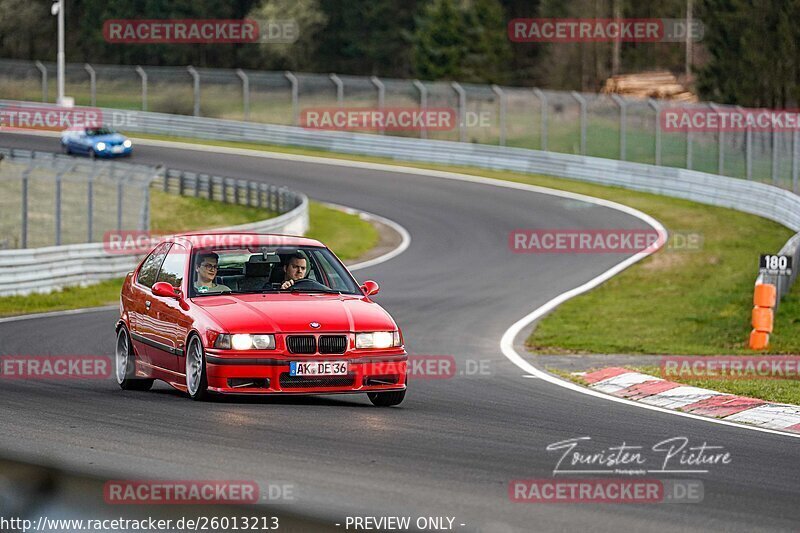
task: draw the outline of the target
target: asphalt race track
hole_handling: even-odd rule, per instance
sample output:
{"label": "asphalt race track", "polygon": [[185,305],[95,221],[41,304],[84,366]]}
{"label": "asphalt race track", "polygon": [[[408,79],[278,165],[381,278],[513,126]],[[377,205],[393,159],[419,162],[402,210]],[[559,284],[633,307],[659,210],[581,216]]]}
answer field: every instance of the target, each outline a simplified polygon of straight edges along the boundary
{"label": "asphalt race track", "polygon": [[[315,199],[359,208],[395,220],[411,233],[410,249],[390,261],[355,273],[358,280],[375,279],[382,287],[377,299],[402,326],[409,354],[454,355],[460,372],[482,360],[489,375],[457,375],[450,379],[413,379],[406,400],[399,408],[377,409],[361,396],[229,400],[199,405],[162,384],[149,393],[121,392],[114,382],[62,382],[4,381],[0,390],[0,450],[123,479],[248,479],[293,483],[296,497],[291,510],[342,523],[346,515],[452,516],[459,531],[722,531],[797,530],[800,524],[800,455],[796,439],[659,413],[575,393],[538,379],[527,378],[499,352],[500,337],[513,322],[553,297],[595,277],[623,259],[616,255],[519,255],[508,250],[508,232],[520,228],[642,228],[642,221],[616,211],[553,196],[421,176],[214,153],[138,146],[132,161],[265,181],[295,188]],[[633,505],[512,503],[507,492],[512,479],[551,478],[561,453],[545,451],[548,444],[579,436],[591,436],[593,451],[622,444],[648,448],[665,439],[685,435],[693,445],[723,446],[733,459],[730,464],[709,465],[707,474],[659,475],[659,479],[701,479],[705,487],[703,503]],[[113,354],[115,310],[0,324],[0,354]],[[2,134],[0,146],[57,151],[58,139]]]}

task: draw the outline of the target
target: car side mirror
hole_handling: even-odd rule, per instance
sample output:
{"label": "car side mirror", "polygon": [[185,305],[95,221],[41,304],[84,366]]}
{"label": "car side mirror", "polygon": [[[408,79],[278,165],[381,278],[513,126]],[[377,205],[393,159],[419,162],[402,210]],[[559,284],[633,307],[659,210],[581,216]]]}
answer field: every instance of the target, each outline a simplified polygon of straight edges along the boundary
{"label": "car side mirror", "polygon": [[170,298],[180,299],[180,292],[175,290],[175,289],[170,283],[164,282],[158,282],[153,285],[152,289],[152,293],[157,296],[165,297]]}
{"label": "car side mirror", "polygon": [[376,282],[371,280],[367,280],[360,288],[364,292],[366,296],[371,296],[377,294],[379,291],[379,286]]}

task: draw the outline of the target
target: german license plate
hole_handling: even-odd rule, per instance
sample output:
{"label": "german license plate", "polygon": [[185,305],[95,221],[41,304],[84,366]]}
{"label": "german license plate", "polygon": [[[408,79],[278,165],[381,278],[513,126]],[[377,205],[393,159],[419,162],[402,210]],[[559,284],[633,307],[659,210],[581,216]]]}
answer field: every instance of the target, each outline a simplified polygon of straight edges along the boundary
{"label": "german license plate", "polygon": [[346,375],[348,371],[348,362],[333,362],[316,361],[312,362],[290,362],[290,376],[329,376]]}
{"label": "german license plate", "polygon": [[122,153],[124,149],[124,147],[122,146],[115,146],[111,148],[114,153]]}

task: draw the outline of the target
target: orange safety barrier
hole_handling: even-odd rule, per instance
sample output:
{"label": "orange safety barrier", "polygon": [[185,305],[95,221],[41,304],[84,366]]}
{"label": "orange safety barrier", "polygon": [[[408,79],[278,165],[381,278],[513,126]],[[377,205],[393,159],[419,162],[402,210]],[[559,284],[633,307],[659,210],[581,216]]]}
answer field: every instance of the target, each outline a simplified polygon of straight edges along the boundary
{"label": "orange safety barrier", "polygon": [[754,306],[771,308],[775,307],[777,295],[776,286],[772,284],[756,284],[754,292]]}
{"label": "orange safety barrier", "polygon": [[752,330],[750,336],[749,345],[751,349],[756,350],[762,350],[768,348],[769,337],[769,333]]}
{"label": "orange safety barrier", "polygon": [[773,309],[766,307],[754,307],[752,311],[752,327],[757,331],[769,333],[773,332],[773,324],[774,316]]}
{"label": "orange safety barrier", "polygon": [[768,348],[769,334],[773,331],[774,321],[774,313],[773,309],[776,303],[777,294],[775,285],[771,284],[756,284],[753,298],[754,306],[751,316],[751,321],[753,329],[750,334],[749,345],[752,350],[762,350]]}

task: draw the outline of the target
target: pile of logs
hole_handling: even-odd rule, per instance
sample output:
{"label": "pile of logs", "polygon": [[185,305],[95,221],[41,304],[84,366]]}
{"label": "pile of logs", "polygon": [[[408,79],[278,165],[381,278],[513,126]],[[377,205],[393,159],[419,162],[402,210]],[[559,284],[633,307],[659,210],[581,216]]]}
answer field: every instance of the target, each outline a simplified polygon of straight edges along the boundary
{"label": "pile of logs", "polygon": [[673,74],[668,71],[658,71],[634,74],[618,75],[607,79],[602,90],[604,94],[614,93],[630,97],[663,99],[689,103],[697,102],[698,98],[681,84]]}

